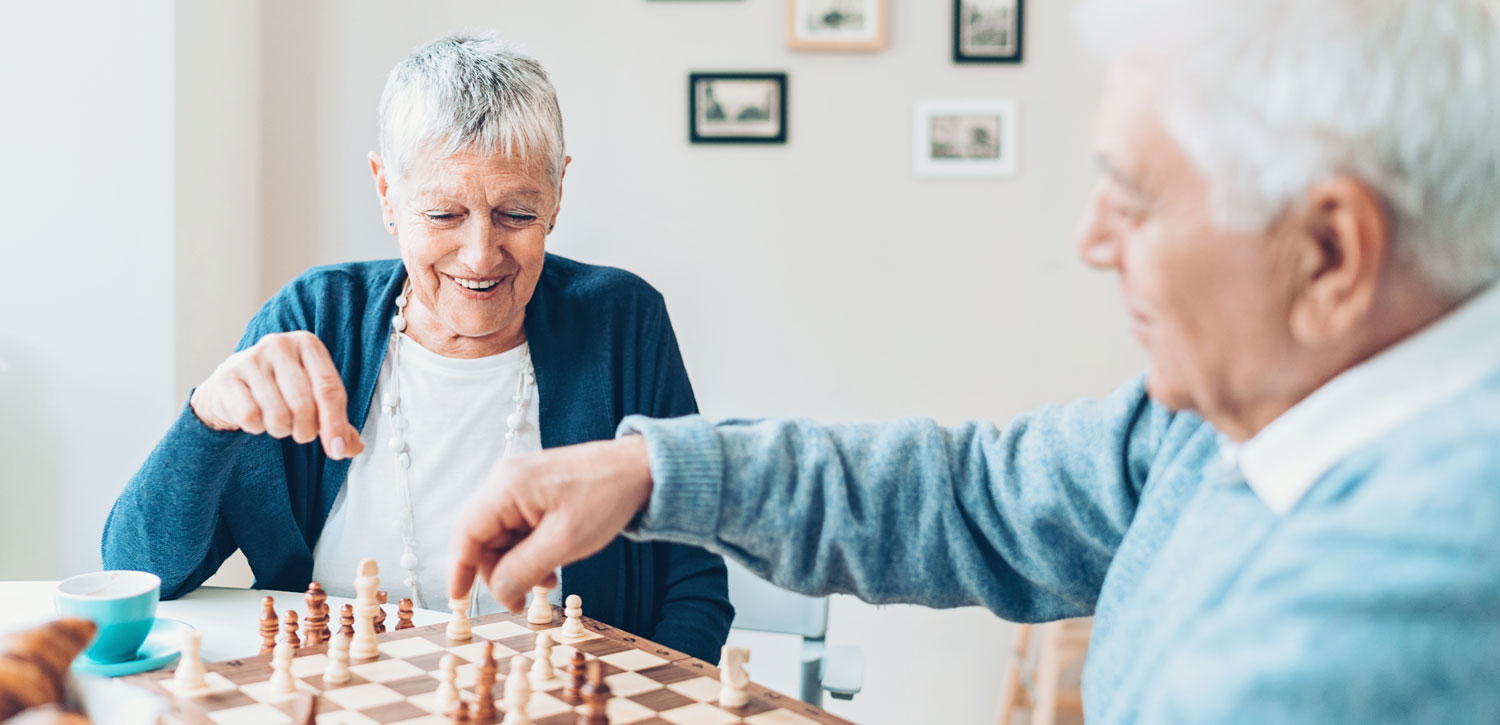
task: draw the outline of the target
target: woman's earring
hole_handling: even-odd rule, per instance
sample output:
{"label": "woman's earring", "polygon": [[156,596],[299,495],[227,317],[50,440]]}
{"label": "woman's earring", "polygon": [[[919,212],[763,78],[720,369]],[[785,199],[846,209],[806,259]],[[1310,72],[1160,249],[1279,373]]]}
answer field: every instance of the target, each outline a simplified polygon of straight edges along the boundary
{"label": "woman's earring", "polygon": [[388,222],[388,226],[392,232],[393,230],[394,232],[394,222],[392,221],[393,222]]}

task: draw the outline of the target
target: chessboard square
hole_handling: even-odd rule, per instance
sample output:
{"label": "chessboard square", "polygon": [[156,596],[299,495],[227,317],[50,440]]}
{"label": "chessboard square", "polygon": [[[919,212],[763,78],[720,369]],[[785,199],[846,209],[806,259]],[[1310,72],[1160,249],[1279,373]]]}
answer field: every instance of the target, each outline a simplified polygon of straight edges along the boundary
{"label": "chessboard square", "polygon": [[615,697],[628,697],[660,688],[661,684],[651,679],[634,672],[623,672],[603,678],[610,687],[611,691]]}
{"label": "chessboard square", "polygon": [[639,674],[650,678],[664,685],[687,680],[697,677],[694,673],[682,668],[669,664],[650,668],[638,670]]}
{"label": "chessboard square", "polygon": [[386,723],[425,717],[432,713],[404,700],[398,702],[371,708],[362,708],[361,712],[378,723]]}
{"label": "chessboard square", "polygon": [[[563,712],[567,712],[573,709],[569,704],[559,699],[543,693],[533,693],[526,707],[527,715],[534,720]],[[505,702],[501,701],[496,703],[503,708]]]}
{"label": "chessboard square", "polygon": [[372,682],[385,682],[424,675],[424,671],[403,660],[397,659],[391,659],[366,664],[351,666],[350,671]]}
{"label": "chessboard square", "polygon": [[719,708],[703,703],[691,705],[660,713],[660,717],[677,725],[728,725],[739,720],[737,716]]}
{"label": "chessboard square", "polygon": [[208,713],[211,721],[220,725],[278,725],[291,722],[291,718],[284,713],[271,706],[261,703],[217,711]]}
{"label": "chessboard square", "polygon": [[206,687],[199,689],[187,691],[180,691],[174,680],[170,678],[162,680],[158,683],[173,694],[184,698],[193,699],[221,693],[237,691],[238,686],[223,675],[216,672],[207,672],[205,678]]}
{"label": "chessboard square", "polygon": [[329,683],[324,681],[321,673],[319,674],[300,678],[300,680],[315,689],[325,691],[335,689],[348,688],[366,684],[369,682],[363,678],[351,674],[350,678],[346,682],[340,683]]}
{"label": "chessboard square", "polygon": [[689,680],[668,684],[668,688],[700,702],[717,701],[722,683],[715,679],[706,677],[699,677]]}
{"label": "chessboard square", "polygon": [[451,721],[449,717],[437,715],[425,715],[421,717],[390,724],[392,725],[448,725]]}
{"label": "chessboard square", "polygon": [[414,677],[381,683],[385,686],[407,697],[435,691],[439,687],[439,682],[425,673]]}
{"label": "chessboard square", "polygon": [[638,650],[629,650],[601,656],[600,660],[625,670],[634,671],[646,669],[668,663],[668,661],[654,655]]}
{"label": "chessboard square", "polygon": [[[638,723],[655,717],[657,712],[628,699],[618,698],[611,698],[606,705],[606,711],[610,725],[625,725],[629,723]],[[586,712],[586,706],[581,706],[572,709],[581,714]]]}
{"label": "chessboard square", "polygon": [[769,712],[763,713],[745,718],[745,722],[755,725],[816,725],[816,721],[791,711],[783,709],[777,709]]}
{"label": "chessboard square", "polygon": [[552,651],[550,658],[555,667],[561,668],[565,668],[575,650],[567,645],[556,645]]}
{"label": "chessboard square", "polygon": [[442,658],[447,656],[448,652],[444,649],[440,649],[440,651],[428,654],[404,658],[404,660],[425,671],[435,671],[439,669]]}
{"label": "chessboard square", "polygon": [[345,708],[357,710],[364,710],[406,700],[402,695],[378,683],[369,683],[361,686],[327,691],[324,697]]}
{"label": "chessboard square", "polygon": [[588,654],[599,656],[625,651],[630,651],[635,649],[623,643],[608,639],[601,638],[595,640],[579,642],[576,647]]}
{"label": "chessboard square", "polygon": [[[475,642],[468,644],[447,648],[449,652],[463,660],[472,663],[481,663],[484,658],[484,642]],[[493,646],[495,658],[506,657],[518,653],[514,650],[497,644]]]}
{"label": "chessboard square", "polygon": [[372,719],[356,711],[350,710],[335,710],[318,714],[315,719],[316,725],[380,725],[380,721]]}
{"label": "chessboard square", "polygon": [[[459,689],[464,689],[471,688],[477,681],[477,675],[478,669],[474,664],[459,664],[455,671],[455,687]],[[441,669],[435,669],[427,672],[426,675],[435,681],[440,681],[442,674]]]}
{"label": "chessboard square", "polygon": [[631,696],[630,699],[656,712],[669,710],[693,704],[696,700],[669,689],[659,689]]}
{"label": "chessboard square", "polygon": [[492,640],[496,640],[525,635],[530,636],[534,634],[531,629],[509,621],[502,621],[472,627],[473,634]]}
{"label": "chessboard square", "polygon": [[395,658],[407,658],[441,652],[444,648],[424,638],[418,637],[412,637],[402,639],[383,642],[378,645],[381,652]]}
{"label": "chessboard square", "polygon": [[[535,636],[529,633],[524,635],[501,638],[494,641],[497,646],[502,646],[518,652],[529,652],[533,650],[535,646]],[[554,643],[556,646],[556,641],[554,638]]]}
{"label": "chessboard square", "polygon": [[293,658],[291,672],[294,677],[301,678],[316,675],[320,675],[327,669],[328,660],[327,654],[319,654],[309,655]]}
{"label": "chessboard square", "polygon": [[[248,696],[261,703],[273,704],[288,701],[294,698],[297,693],[287,694],[279,694],[271,692],[270,679],[246,685],[241,685],[239,689]],[[297,692],[317,692],[316,688],[301,680],[294,680]]]}

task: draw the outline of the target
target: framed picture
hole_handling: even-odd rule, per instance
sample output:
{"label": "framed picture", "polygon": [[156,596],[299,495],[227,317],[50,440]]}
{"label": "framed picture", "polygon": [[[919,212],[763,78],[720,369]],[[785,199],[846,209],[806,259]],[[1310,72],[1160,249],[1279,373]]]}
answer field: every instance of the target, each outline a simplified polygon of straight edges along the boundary
{"label": "framed picture", "polygon": [[784,144],[787,139],[787,77],[785,73],[691,73],[689,81],[690,139],[692,143],[751,143]]}
{"label": "framed picture", "polygon": [[788,47],[798,50],[833,51],[876,51],[884,48],[887,41],[888,12],[887,7],[888,0],[787,0],[788,14]]}
{"label": "framed picture", "polygon": [[916,107],[914,137],[914,170],[919,177],[993,178],[1014,176],[1018,169],[1018,113],[1016,104],[1008,100],[923,102]]}
{"label": "framed picture", "polygon": [[1024,24],[1023,19],[1023,0],[954,0],[953,58],[956,63],[1018,63],[1022,61]]}

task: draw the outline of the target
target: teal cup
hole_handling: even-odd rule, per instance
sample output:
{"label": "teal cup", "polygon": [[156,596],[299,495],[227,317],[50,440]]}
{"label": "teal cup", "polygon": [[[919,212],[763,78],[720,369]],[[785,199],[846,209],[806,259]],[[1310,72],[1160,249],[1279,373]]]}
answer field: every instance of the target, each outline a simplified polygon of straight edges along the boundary
{"label": "teal cup", "polygon": [[61,582],[55,592],[55,609],[60,616],[92,620],[98,627],[96,638],[82,655],[97,663],[120,663],[134,659],[154,625],[156,610],[160,595],[160,578],[146,572],[120,570],[98,572],[72,577]]}

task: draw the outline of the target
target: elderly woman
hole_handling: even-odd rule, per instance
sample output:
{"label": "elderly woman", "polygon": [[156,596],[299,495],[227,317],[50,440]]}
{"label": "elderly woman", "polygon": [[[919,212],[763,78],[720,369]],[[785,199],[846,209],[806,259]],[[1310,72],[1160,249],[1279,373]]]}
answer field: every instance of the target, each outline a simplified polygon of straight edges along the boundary
{"label": "elderly woman", "polygon": [[[547,255],[546,240],[558,219],[565,166],[562,120],[553,87],[541,65],[489,37],[448,36],[420,48],[391,72],[380,103],[380,151],[369,156],[385,227],[399,242],[401,259],[315,268],[290,283],[253,317],[237,351],[192,393],[189,404],[115,504],[103,534],[105,565],[160,574],[165,597],[181,596],[202,584],[237,547],[246,554],[258,587],[299,591],[315,578],[331,593],[350,596],[358,559],[377,559],[392,597],[412,597],[419,607],[447,608],[447,544],[463,503],[491,466],[503,457],[610,436],[625,415],[679,416],[696,412],[695,401],[661,295],[633,274]],[[594,556],[560,570],[561,593],[582,595],[591,616],[697,656],[715,659],[732,619],[721,558],[677,544],[639,544],[617,539]],[[483,591],[475,593],[477,611],[493,611],[496,603]]]}

